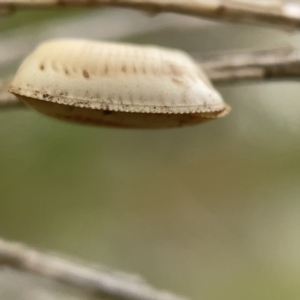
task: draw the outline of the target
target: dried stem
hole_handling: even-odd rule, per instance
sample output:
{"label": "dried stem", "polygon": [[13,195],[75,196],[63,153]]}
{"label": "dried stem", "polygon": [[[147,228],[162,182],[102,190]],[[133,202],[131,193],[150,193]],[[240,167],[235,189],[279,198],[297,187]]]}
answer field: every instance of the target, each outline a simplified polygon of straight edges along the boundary
{"label": "dried stem", "polygon": [[266,24],[274,26],[282,26],[286,28],[296,29],[300,29],[300,3],[295,0],[217,0],[128,0],[47,0],[0,0],[0,8],[13,9],[28,7],[34,7],[69,6],[110,6],[130,8],[146,11],[151,13],[172,12],[201,17],[216,20],[226,20],[237,23],[245,23]]}
{"label": "dried stem", "polygon": [[141,279],[134,276],[118,272],[114,272],[106,270],[98,270],[80,265],[64,259],[41,253],[26,246],[18,243],[13,243],[0,239],[0,266],[9,267],[19,271],[25,272],[52,280],[65,285],[79,289],[87,294],[99,297],[106,297],[106,299],[125,300],[187,300],[181,297],[176,296],[168,292],[158,290],[150,286]]}
{"label": "dried stem", "polygon": [[[256,82],[274,80],[299,80],[300,76],[300,49],[292,47],[286,47],[269,50],[251,51],[236,53],[220,53],[206,55],[199,59],[199,63],[214,84],[235,83],[243,81],[249,81]],[[4,84],[1,91],[1,81],[0,83],[0,108],[10,107],[16,104],[18,100],[13,96],[6,92]]]}
{"label": "dried stem", "polygon": [[299,80],[300,76],[300,50],[293,47],[286,47],[270,50],[250,51],[237,53],[217,54],[211,54],[204,56],[200,59],[200,63],[213,83],[232,83],[242,81],[252,81],[275,80]]}

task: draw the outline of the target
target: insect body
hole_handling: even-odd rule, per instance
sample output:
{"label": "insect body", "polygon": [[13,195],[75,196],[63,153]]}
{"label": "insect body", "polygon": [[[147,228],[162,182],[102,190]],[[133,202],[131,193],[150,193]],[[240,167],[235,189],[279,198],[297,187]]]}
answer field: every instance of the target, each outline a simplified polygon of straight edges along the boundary
{"label": "insect body", "polygon": [[9,91],[13,93],[29,106],[46,115],[60,119],[89,124],[136,128],[155,128],[174,127],[200,123],[226,115],[229,109],[200,68],[188,55],[180,51],[148,46],[139,46],[92,41],[67,39],[50,41],[41,45],[30,55],[23,62],[11,84]]}

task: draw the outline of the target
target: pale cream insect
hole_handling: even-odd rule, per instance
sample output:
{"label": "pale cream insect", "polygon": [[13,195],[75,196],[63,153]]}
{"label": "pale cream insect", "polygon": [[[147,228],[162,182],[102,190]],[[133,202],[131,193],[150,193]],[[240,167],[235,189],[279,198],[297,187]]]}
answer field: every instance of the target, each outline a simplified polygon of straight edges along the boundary
{"label": "pale cream insect", "polygon": [[174,127],[200,123],[226,115],[230,108],[223,101],[221,96],[213,87],[206,76],[195,62],[186,54],[180,51],[148,46],[140,46],[83,40],[76,40],[68,39],[50,41],[41,45],[30,55],[23,62],[11,84],[9,91],[16,95],[29,106],[46,115],[57,118],[82,123],[122,127],[143,128],[155,128]]}

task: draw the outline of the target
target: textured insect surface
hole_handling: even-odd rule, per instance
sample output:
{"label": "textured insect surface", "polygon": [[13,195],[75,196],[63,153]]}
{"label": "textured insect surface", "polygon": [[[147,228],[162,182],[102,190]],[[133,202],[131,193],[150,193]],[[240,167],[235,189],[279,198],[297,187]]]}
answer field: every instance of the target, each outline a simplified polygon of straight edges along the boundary
{"label": "textured insect surface", "polygon": [[174,127],[200,123],[226,115],[229,109],[197,64],[186,54],[180,51],[148,46],[139,46],[82,40],[67,40],[52,40],[41,45],[30,55],[23,62],[11,84],[9,91],[16,95],[29,106],[46,115],[60,119],[88,124],[105,125],[118,127],[141,128],[155,128]]}

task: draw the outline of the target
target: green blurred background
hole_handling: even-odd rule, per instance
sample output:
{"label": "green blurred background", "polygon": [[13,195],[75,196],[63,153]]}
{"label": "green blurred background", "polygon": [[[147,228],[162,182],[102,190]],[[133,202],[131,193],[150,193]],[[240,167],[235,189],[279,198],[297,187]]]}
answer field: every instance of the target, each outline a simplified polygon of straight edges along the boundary
{"label": "green blurred background", "polygon": [[[98,264],[102,264],[128,272],[140,274],[157,287],[167,289],[193,299],[218,300],[254,300],[300,299],[300,104],[299,97],[300,87],[298,83],[275,82],[267,83],[218,86],[219,90],[233,109],[228,117],[199,126],[180,129],[139,131],[81,126],[50,119],[28,109],[0,111],[0,235],[8,239],[21,241],[41,249],[60,253]],[[144,44],[154,44],[182,49],[191,53],[250,48],[266,48],[299,43],[298,35],[274,29],[251,26],[207,23],[197,19],[168,14],[153,17],[126,10],[60,10],[20,12],[0,19],[0,55],[15,40],[25,40],[24,47],[33,48],[40,42],[51,37],[66,36],[121,40]],[[6,272],[0,271],[0,299],[27,299],[24,293],[19,293],[5,281]],[[0,64],[1,77],[13,75],[24,54]],[[45,298],[40,296],[35,299],[66,299],[66,295],[55,294],[51,297]],[[16,280],[10,273],[9,280]],[[68,32],[69,23],[73,26]]]}

